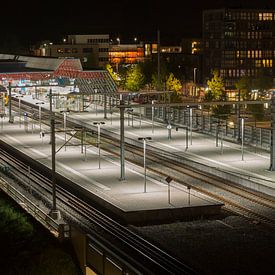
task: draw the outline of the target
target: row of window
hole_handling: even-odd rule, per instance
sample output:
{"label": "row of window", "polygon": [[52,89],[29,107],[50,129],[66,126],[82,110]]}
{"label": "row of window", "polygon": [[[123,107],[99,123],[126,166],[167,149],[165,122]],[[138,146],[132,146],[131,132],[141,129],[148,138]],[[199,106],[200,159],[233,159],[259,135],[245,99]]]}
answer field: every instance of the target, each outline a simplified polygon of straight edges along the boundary
{"label": "row of window", "polygon": [[[261,71],[261,69],[222,69],[220,70],[221,78],[222,76],[225,80],[227,77],[232,78],[238,78],[244,76],[254,76],[259,75],[259,74]],[[269,74],[272,74],[272,70],[271,69],[267,69],[267,71],[265,71]]]}
{"label": "row of window", "polygon": [[110,41],[108,41],[110,40],[105,38],[105,39],[100,38],[102,39],[98,38],[94,38],[96,39],[87,39],[87,43],[92,44],[107,43],[108,45]]}
{"label": "row of window", "polygon": [[[247,32],[241,32],[225,31],[224,33],[224,37],[227,38],[232,38],[234,37],[244,39],[263,39],[272,38],[273,36],[273,35],[272,31],[268,31],[262,32],[263,31]],[[210,37],[214,38],[212,33],[211,35],[210,33]]]}
{"label": "row of window", "polygon": [[230,60],[225,60],[222,62],[222,66],[225,67],[238,67],[236,66],[245,67],[257,67],[272,68],[273,66],[273,60],[271,59],[257,59],[249,61],[242,59],[236,60],[232,59]]}
{"label": "row of window", "polygon": [[[93,48],[81,48],[83,49],[75,48],[57,48],[56,52],[61,54],[64,53],[80,53],[82,50],[82,53],[91,53],[93,52]],[[98,52],[107,52],[110,50],[107,48],[99,48]]]}
{"label": "row of window", "polygon": [[274,51],[270,50],[236,50],[238,51],[230,50],[225,50],[223,53],[225,58],[230,57],[228,58],[233,59],[235,55],[237,59],[238,58],[272,58],[274,54],[275,57],[275,49]]}
{"label": "row of window", "polygon": [[229,20],[251,20],[268,21],[275,20],[275,13],[269,12],[244,12],[246,11],[239,12],[235,12],[229,11],[225,13],[225,18]]}

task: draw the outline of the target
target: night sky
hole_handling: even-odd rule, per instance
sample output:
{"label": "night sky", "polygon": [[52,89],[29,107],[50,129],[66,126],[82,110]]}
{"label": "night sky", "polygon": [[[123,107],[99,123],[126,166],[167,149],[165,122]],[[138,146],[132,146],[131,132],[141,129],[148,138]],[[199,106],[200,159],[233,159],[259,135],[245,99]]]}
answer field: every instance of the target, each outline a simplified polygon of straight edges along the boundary
{"label": "night sky", "polygon": [[62,39],[63,35],[78,33],[78,34],[105,33],[109,33],[115,37],[120,35],[121,39],[121,43],[130,41],[136,36],[140,39],[156,39],[157,28],[160,29],[162,42],[179,42],[181,37],[199,37],[201,33],[202,10],[206,9],[226,7],[250,7],[275,8],[275,1],[271,0],[197,0],[193,1],[177,0],[166,1],[148,0],[123,0],[103,1],[95,0],[85,1],[85,0],[65,1],[61,0],[33,1],[24,0],[19,3],[12,1],[1,2],[1,14],[0,18],[2,37],[6,35],[15,35],[18,39],[28,43],[33,43],[37,41],[49,39],[55,42]]}

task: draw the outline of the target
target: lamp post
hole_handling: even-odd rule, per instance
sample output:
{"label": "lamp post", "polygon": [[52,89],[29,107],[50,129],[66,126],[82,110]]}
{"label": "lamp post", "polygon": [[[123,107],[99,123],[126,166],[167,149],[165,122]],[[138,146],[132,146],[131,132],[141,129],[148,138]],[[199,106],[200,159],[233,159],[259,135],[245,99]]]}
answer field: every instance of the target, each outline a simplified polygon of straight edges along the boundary
{"label": "lamp post", "polygon": [[152,101],[152,135],[154,132],[154,105],[155,101],[153,99]]}
{"label": "lamp post", "polygon": [[66,125],[67,115],[71,112],[69,111],[61,111],[62,114],[63,112],[63,121],[64,135],[64,142],[65,146],[64,146],[65,148],[65,152],[66,150]]}
{"label": "lamp post", "polygon": [[94,125],[97,125],[98,129],[97,146],[98,144],[98,155],[99,165],[99,169],[101,169],[101,163],[100,148],[101,150],[100,145],[100,126],[105,124],[105,122],[93,122]]}
{"label": "lamp post", "polygon": [[242,158],[242,162],[244,159],[244,118],[241,118],[241,143],[242,141],[241,146]]}
{"label": "lamp post", "polygon": [[21,98],[24,96],[22,95],[16,95],[17,99],[18,97],[19,103],[19,125],[21,128]]}
{"label": "lamp post", "polygon": [[184,127],[176,127],[176,131],[179,131],[177,130],[181,128],[186,130],[186,140],[185,151],[187,151],[188,147],[188,126]]}
{"label": "lamp post", "polygon": [[36,102],[37,105],[39,105],[39,123],[40,127],[39,125],[40,129],[40,133],[41,131],[41,105],[45,103],[43,102]]}
{"label": "lamp post", "polygon": [[[55,155],[56,157],[55,130],[55,118],[54,111],[53,113],[51,106],[50,109],[50,115],[51,135],[51,142],[50,140],[51,148],[51,152],[52,160],[51,158],[52,166],[52,192],[53,198],[52,208],[50,212],[50,216],[54,219],[56,220],[60,219],[60,212],[57,208],[56,201],[56,160]],[[52,93],[50,88],[50,107],[52,103]]]}
{"label": "lamp post", "polygon": [[11,86],[11,82],[9,82],[8,89],[8,102],[9,118],[9,123],[13,123],[12,112],[12,106],[11,97],[12,99],[11,92],[12,88]]}
{"label": "lamp post", "polygon": [[196,84],[196,72],[198,68],[193,68],[193,79],[195,86]]}
{"label": "lamp post", "polygon": [[133,109],[131,108],[127,110],[128,118],[128,126],[130,126],[130,113],[132,116],[132,128],[133,126]]}
{"label": "lamp post", "polygon": [[192,128],[193,122],[193,109],[191,107],[187,106],[188,109],[189,107],[189,123],[190,137],[190,145],[192,145],[192,130],[193,126]]}
{"label": "lamp post", "polygon": [[153,138],[149,137],[141,137],[137,139],[139,140],[143,140],[144,157],[144,193],[148,192],[147,191],[146,174],[146,142],[147,140],[151,140]]}
{"label": "lamp post", "polygon": [[168,123],[167,127],[168,131],[168,140],[171,140],[171,129],[172,131],[171,118],[173,113],[170,109],[170,108],[169,106],[169,111],[167,112],[168,116]]}
{"label": "lamp post", "polygon": [[243,162],[244,159],[244,146],[245,130],[245,124],[244,122],[246,118],[247,120],[247,117],[241,117],[240,120],[241,124],[240,122],[241,126],[241,153],[242,157],[241,158]]}

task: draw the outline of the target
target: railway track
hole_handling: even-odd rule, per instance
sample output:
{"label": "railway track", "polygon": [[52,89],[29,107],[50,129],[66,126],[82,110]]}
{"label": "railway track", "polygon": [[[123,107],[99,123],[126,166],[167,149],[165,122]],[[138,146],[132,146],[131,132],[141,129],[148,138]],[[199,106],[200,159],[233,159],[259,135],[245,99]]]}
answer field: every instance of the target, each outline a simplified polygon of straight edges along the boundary
{"label": "railway track", "polygon": [[[88,203],[59,185],[57,185],[57,190],[58,206],[62,208],[66,213],[70,208],[70,215],[73,215],[74,220],[85,219],[84,225],[90,234],[94,235],[97,230],[96,236],[107,238],[113,245],[113,249],[121,248],[117,252],[122,257],[126,259],[131,263],[139,268],[146,274],[198,274],[186,265],[157,247],[104,214]],[[27,174],[27,168],[26,164],[19,161],[13,156],[9,154],[0,148],[0,164],[9,166],[15,175],[20,178],[22,183],[25,181],[28,185],[31,179],[32,193],[41,194],[41,196],[50,198],[52,189],[51,180],[32,169],[30,174]],[[28,186],[25,187],[29,190]]]}
{"label": "railway track", "polygon": [[[147,146],[147,169],[163,177],[172,176],[175,182],[180,183],[185,189],[187,185],[193,189],[216,199],[224,203],[224,208],[243,216],[271,225],[275,225],[275,198],[252,190],[206,173],[200,170],[189,167],[180,162],[179,160],[182,156],[179,154],[172,154],[166,151],[153,147],[152,142],[150,147]],[[143,150],[142,145],[135,146],[125,142],[125,154],[127,160],[141,166],[143,165]],[[119,136],[114,138],[102,131],[101,135],[102,143],[101,148],[115,155],[119,155]],[[62,116],[57,113],[56,120],[62,121]],[[75,125],[76,123],[68,122],[68,126],[71,124],[72,129]],[[96,132],[96,128],[91,125],[90,127]],[[31,104],[27,108],[31,109]],[[176,187],[180,189],[182,187]]]}
{"label": "railway track", "polygon": [[[189,167],[175,160],[175,155],[165,152],[161,155],[153,150],[147,149],[146,155],[147,163],[147,169],[165,178],[169,176],[172,177],[175,182],[181,184],[182,188],[178,185],[175,187],[182,191],[189,187],[199,192],[214,198],[224,203],[224,208],[231,211],[239,214],[243,216],[257,220],[273,226],[275,226],[275,198],[252,190],[206,173],[202,171]],[[141,166],[143,165],[143,153],[142,148],[127,144],[125,146],[127,160],[135,163]],[[113,154],[119,154],[119,145],[116,141],[112,141],[112,146],[101,147]],[[117,150],[112,149],[116,145]]]}

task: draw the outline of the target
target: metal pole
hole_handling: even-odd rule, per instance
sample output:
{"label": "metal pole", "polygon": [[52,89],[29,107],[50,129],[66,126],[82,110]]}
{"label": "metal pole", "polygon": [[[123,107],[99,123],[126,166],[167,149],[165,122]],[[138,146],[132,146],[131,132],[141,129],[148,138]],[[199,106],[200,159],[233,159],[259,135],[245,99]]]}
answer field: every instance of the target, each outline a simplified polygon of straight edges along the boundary
{"label": "metal pole", "polygon": [[197,68],[195,68],[193,69],[194,79],[194,83],[196,86],[196,72]]}
{"label": "metal pole", "polygon": [[56,185],[55,168],[55,125],[55,121],[53,117],[51,119],[51,143],[52,163],[52,179],[53,197],[53,203],[52,210],[56,210]]}
{"label": "metal pole", "polygon": [[[52,120],[54,114],[53,113],[53,108],[52,104],[53,105],[52,90],[50,87],[49,94],[49,98],[50,112],[50,120]],[[50,140],[49,144],[53,143],[52,142],[52,135],[50,135]]]}
{"label": "metal pole", "polygon": [[168,181],[168,204],[172,203],[171,202],[170,188],[170,181]]}
{"label": "metal pole", "polygon": [[104,118],[107,119],[107,99],[106,92],[105,90],[104,97]]}
{"label": "metal pole", "polygon": [[160,90],[160,30],[158,30],[157,33],[157,37],[158,53],[158,57],[157,61],[158,59],[157,66],[158,64],[157,69],[157,86],[158,84],[157,90]]}
{"label": "metal pole", "polygon": [[40,127],[39,125],[40,129],[40,133],[41,131],[41,104],[39,104],[39,123]]}
{"label": "metal pole", "polygon": [[64,117],[64,135],[65,147],[64,145],[65,149],[64,147],[65,151],[66,151],[66,112],[63,113]]}
{"label": "metal pole", "polygon": [[219,127],[218,123],[216,123],[216,147],[218,147],[218,139]]}
{"label": "metal pole", "polygon": [[9,82],[8,89],[8,98],[9,114],[9,123],[10,123],[14,122],[12,120],[12,110],[11,95],[11,82]]}
{"label": "metal pole", "polygon": [[223,154],[223,129],[222,127],[221,136],[221,154]]}
{"label": "metal pole", "polygon": [[239,143],[241,140],[241,132],[240,117],[240,89],[238,89],[238,96],[237,111],[237,123],[238,135],[237,139]]}
{"label": "metal pole", "polygon": [[193,119],[192,108],[188,109],[190,110],[190,145],[192,145],[192,129]]}
{"label": "metal pole", "polygon": [[188,125],[186,128],[186,146],[185,151],[187,151],[188,147]]}
{"label": "metal pole", "polygon": [[[120,169],[120,181],[125,180],[125,153],[124,132],[124,113],[125,107],[120,107]],[[120,100],[120,105],[123,106],[124,104],[124,100],[123,102],[122,94]]]}
{"label": "metal pole", "polygon": [[86,131],[84,132],[84,136],[85,148],[84,146],[85,152],[85,159],[84,159],[86,162],[87,158],[87,151],[86,138]]}
{"label": "metal pole", "polygon": [[242,138],[241,143],[242,141],[241,145],[242,157],[242,162],[244,159],[244,118],[241,118],[241,136]]}
{"label": "metal pole", "polygon": [[[271,98],[271,132],[270,149],[270,166],[269,170],[271,171],[275,171],[275,143],[274,145],[275,139],[275,96],[274,91]],[[262,130],[260,127],[260,144],[262,147]]]}
{"label": "metal pole", "polygon": [[154,105],[154,100],[152,100],[152,133],[154,133],[154,108],[153,103]]}
{"label": "metal pole", "polygon": [[144,193],[146,193],[146,140],[145,138],[143,139],[144,145]]}
{"label": "metal pole", "polygon": [[98,125],[98,152],[99,156],[98,154],[99,160],[99,169],[101,169],[101,157],[100,152],[101,154],[100,149],[100,122]]}
{"label": "metal pole", "polygon": [[84,144],[83,139],[83,128],[81,128],[81,154],[83,154],[83,142]]}
{"label": "metal pole", "polygon": [[140,129],[141,127],[141,115],[142,117],[141,112],[141,107],[139,107],[139,111],[140,125]]}
{"label": "metal pole", "polygon": [[21,128],[21,97],[19,97],[19,125]]}

